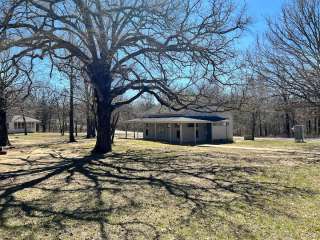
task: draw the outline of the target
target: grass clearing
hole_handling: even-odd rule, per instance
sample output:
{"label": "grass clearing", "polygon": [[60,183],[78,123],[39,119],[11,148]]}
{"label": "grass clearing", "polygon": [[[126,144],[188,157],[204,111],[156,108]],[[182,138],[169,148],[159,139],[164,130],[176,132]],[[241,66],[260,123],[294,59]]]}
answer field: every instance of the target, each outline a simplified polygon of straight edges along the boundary
{"label": "grass clearing", "polygon": [[235,143],[231,145],[235,146],[248,147],[263,148],[291,150],[303,150],[316,152],[320,152],[320,140],[306,139],[304,143],[299,143],[295,142],[293,138],[289,139],[276,139],[258,138],[257,137],[255,141],[246,141],[241,138],[236,138]]}
{"label": "grass clearing", "polygon": [[[17,148],[9,150],[8,156],[0,156],[0,239],[237,239],[320,239],[320,233],[320,161],[319,156],[314,153],[320,144],[315,142],[309,153],[287,152],[287,143],[260,142],[250,143],[252,147],[276,146],[284,151],[276,154],[270,151],[243,150],[239,148],[178,146],[148,141],[117,139],[112,153],[101,156],[90,156],[89,152],[94,144],[94,140],[80,139],[77,143],[69,144],[57,134],[32,134],[28,136],[14,135],[12,141]],[[309,150],[298,146],[290,145],[290,149]],[[234,146],[247,146],[246,143],[237,142]]]}

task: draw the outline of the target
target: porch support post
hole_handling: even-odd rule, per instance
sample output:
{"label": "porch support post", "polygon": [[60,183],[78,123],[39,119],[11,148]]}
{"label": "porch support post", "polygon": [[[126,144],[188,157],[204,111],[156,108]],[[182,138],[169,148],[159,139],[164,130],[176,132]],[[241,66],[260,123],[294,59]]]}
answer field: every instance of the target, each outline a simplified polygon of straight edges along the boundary
{"label": "porch support post", "polygon": [[154,134],[155,137],[153,138],[157,139],[157,123],[155,121],[154,129],[155,133]]}
{"label": "porch support post", "polygon": [[226,142],[228,139],[228,122],[226,120],[225,124],[226,128]]}
{"label": "porch support post", "polygon": [[183,134],[182,129],[183,131],[182,123],[180,123],[180,145],[182,145],[183,141]]}
{"label": "porch support post", "polygon": [[196,123],[194,123],[194,144],[196,145],[197,144],[196,137],[196,129],[197,131]]}
{"label": "porch support post", "polygon": [[136,139],[136,126],[134,124],[134,139]]}
{"label": "porch support post", "polygon": [[173,124],[169,123],[169,142],[171,145],[172,141],[172,125]]}
{"label": "porch support post", "polygon": [[213,123],[209,123],[211,124],[211,143],[215,142],[214,141],[214,128]]}

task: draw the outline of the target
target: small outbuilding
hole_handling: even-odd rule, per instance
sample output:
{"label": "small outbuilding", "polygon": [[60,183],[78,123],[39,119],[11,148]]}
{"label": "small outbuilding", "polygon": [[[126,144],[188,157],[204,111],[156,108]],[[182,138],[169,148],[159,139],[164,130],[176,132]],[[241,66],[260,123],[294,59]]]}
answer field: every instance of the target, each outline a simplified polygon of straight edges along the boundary
{"label": "small outbuilding", "polygon": [[156,114],[143,116],[142,118],[132,119],[127,122],[130,123],[142,126],[143,134],[143,139],[168,142],[175,144],[192,144],[215,143],[227,143],[233,141],[233,122],[231,113],[214,113],[210,114],[192,113],[185,113],[181,114],[177,113],[171,113],[167,114]]}
{"label": "small outbuilding", "polygon": [[26,124],[26,128],[28,133],[38,132],[40,121],[36,119],[29,117],[25,116],[25,118],[24,119],[22,115],[16,115],[12,117],[8,124],[8,132],[11,133],[21,133],[25,131],[25,122]]}

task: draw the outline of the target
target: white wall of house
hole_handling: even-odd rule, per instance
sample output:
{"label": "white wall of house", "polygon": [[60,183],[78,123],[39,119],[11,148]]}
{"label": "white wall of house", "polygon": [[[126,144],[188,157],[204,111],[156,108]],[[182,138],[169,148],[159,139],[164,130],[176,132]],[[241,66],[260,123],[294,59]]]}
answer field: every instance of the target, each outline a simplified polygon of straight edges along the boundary
{"label": "white wall of house", "polygon": [[[20,133],[24,132],[25,128],[24,127],[24,123],[19,121],[17,122],[12,121],[8,123],[10,124],[9,125],[8,132],[11,133]],[[27,132],[36,132],[36,130],[37,122],[27,122]]]}
{"label": "white wall of house", "polygon": [[224,113],[219,113],[219,115],[227,119],[227,120],[219,122],[212,123],[212,138],[213,142],[218,141],[226,141],[224,140],[232,141],[233,139],[233,117],[231,113],[229,112],[222,112]]}
{"label": "white wall of house", "polygon": [[[213,124],[212,131],[212,137],[213,141],[220,140],[224,140],[228,139],[228,128],[224,125],[217,125]],[[225,124],[224,122],[223,124]]]}

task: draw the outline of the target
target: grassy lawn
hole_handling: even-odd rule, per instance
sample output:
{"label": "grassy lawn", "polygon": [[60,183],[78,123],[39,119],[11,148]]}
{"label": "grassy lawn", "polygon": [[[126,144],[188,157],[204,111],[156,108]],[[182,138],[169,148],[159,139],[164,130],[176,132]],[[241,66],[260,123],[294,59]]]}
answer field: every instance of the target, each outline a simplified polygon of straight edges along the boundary
{"label": "grassy lawn", "polygon": [[304,150],[308,151],[319,152],[320,154],[320,140],[314,140],[308,139],[303,143],[296,143],[293,138],[289,139],[268,139],[264,138],[260,139],[258,138],[257,137],[255,141],[245,141],[241,138],[236,138],[235,142],[232,146],[250,147],[261,148],[281,149],[296,150]]}
{"label": "grassy lawn", "polygon": [[[34,134],[29,136],[13,135],[11,140],[17,148],[9,150],[8,156],[0,156],[0,239],[156,239],[320,239],[320,157],[314,153],[320,146],[316,141],[307,147],[287,142],[275,143],[267,140],[247,143],[236,142],[233,146],[270,147],[277,146],[282,152],[248,150],[202,146],[177,146],[138,140],[117,139],[114,148],[114,152],[103,156],[89,156],[95,141],[82,138],[76,143],[69,144],[57,134]],[[287,148],[308,151],[310,153],[294,152],[285,152]]]}

